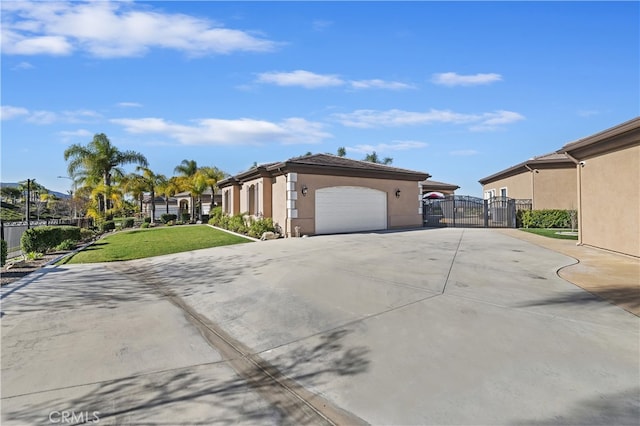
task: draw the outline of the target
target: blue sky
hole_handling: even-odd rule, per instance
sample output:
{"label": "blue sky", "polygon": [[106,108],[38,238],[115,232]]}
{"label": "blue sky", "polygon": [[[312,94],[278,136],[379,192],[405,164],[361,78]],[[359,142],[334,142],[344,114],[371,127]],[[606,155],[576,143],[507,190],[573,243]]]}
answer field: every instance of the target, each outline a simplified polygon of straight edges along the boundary
{"label": "blue sky", "polygon": [[301,2],[1,2],[2,12],[2,141],[1,178],[4,183],[32,178],[51,189],[66,192],[71,181],[56,178],[67,173],[63,153],[71,143],[88,143],[95,133],[105,133],[119,149],[143,152],[154,171],[170,176],[183,159],[195,159],[200,166],[215,166],[233,175],[256,163],[278,161],[311,152],[333,152],[346,146],[348,158],[361,159],[374,149],[381,157],[392,156],[394,166],[428,172],[437,180],[462,186],[458,193],[482,196],[478,179],[535,156],[553,151],[566,143],[611,127],[639,115],[639,2]]}

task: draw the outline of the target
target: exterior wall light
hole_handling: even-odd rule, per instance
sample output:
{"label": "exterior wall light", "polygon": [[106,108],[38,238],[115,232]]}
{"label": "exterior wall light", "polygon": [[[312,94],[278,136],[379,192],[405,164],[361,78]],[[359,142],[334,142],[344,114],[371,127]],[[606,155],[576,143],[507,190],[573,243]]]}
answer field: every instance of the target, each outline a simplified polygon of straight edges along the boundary
{"label": "exterior wall light", "polygon": [[398,189],[396,189],[395,194],[396,198],[400,198],[401,191],[398,187]]}
{"label": "exterior wall light", "polygon": [[308,192],[308,188],[307,186],[303,184],[301,190],[302,195],[305,196],[306,196]]}

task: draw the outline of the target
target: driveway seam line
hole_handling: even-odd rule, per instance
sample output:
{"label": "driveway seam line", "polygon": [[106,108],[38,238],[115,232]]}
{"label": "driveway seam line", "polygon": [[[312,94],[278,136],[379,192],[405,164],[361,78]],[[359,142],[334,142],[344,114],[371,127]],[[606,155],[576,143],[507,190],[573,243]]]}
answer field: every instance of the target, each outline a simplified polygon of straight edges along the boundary
{"label": "driveway seam line", "polygon": [[463,228],[459,239],[458,244],[454,253],[445,281],[441,294],[444,294],[454,265],[458,253],[461,245],[462,239],[464,235],[465,229]]}

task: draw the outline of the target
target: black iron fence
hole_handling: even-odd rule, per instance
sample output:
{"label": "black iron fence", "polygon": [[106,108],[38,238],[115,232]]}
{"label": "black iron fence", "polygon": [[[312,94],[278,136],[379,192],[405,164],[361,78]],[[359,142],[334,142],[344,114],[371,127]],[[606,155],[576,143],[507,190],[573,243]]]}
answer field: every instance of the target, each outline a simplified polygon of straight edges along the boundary
{"label": "black iron fence", "polygon": [[494,197],[487,199],[462,195],[448,195],[443,198],[423,200],[423,221],[425,227],[450,227],[515,228],[517,224],[517,210],[531,210],[531,200],[520,200],[503,197]]}

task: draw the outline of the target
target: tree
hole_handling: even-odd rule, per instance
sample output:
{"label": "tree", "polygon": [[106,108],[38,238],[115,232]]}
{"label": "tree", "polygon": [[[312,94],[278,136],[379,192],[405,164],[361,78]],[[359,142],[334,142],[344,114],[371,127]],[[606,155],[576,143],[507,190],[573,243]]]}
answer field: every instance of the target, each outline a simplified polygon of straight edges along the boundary
{"label": "tree", "polygon": [[214,196],[217,191],[217,182],[225,178],[227,174],[216,167],[203,167],[199,169],[199,173],[203,175],[204,180],[211,191],[212,196],[211,200],[210,211],[214,208]]}
{"label": "tree", "polygon": [[146,190],[150,192],[151,206],[151,222],[154,223],[155,221],[155,197],[157,189],[168,179],[164,175],[160,174],[156,174],[151,170],[147,167],[138,166],[136,170],[142,172],[142,181],[144,184]]}
{"label": "tree", "polygon": [[[85,145],[73,144],[64,151],[64,159],[69,162],[68,167],[68,174],[81,183],[91,185],[95,188],[101,188],[97,194],[98,202],[98,213],[105,215],[112,204],[112,182],[115,177],[123,177],[125,172],[119,167],[128,164],[135,164],[143,166],[149,166],[146,157],[140,153],[133,151],[121,151],[113,145],[104,133],[95,135],[92,141]],[[98,181],[102,181],[102,185],[98,185]]]}
{"label": "tree", "polygon": [[192,188],[193,178],[198,171],[197,162],[194,160],[188,160],[184,159],[179,165],[175,167],[174,172],[178,173],[177,181],[179,186],[182,190],[189,191],[190,195],[190,213],[192,220],[195,215],[195,211],[194,194]]}
{"label": "tree", "polygon": [[167,179],[158,186],[158,193],[163,195],[165,200],[166,210],[166,214],[169,214],[169,201],[170,197],[174,196],[180,189],[176,176],[171,178]]}
{"label": "tree", "polygon": [[345,157],[346,155],[346,148],[344,147],[339,147],[337,151],[337,156],[341,157]]}
{"label": "tree", "polygon": [[372,163],[390,165],[393,161],[394,160],[390,157],[385,157],[384,159],[380,160],[375,150],[371,154],[367,154],[363,161],[372,162]]}

